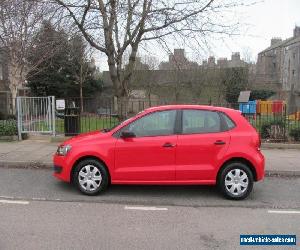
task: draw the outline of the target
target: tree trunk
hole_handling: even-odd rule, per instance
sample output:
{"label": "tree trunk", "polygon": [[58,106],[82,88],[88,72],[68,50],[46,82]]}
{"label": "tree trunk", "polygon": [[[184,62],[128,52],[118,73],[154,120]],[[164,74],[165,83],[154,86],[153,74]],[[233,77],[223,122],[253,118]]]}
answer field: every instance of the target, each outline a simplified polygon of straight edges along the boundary
{"label": "tree trunk", "polygon": [[22,66],[18,64],[16,60],[13,59],[15,58],[11,56],[9,60],[8,70],[8,74],[9,88],[11,92],[12,98],[12,111],[14,115],[16,113],[16,109],[15,105],[16,101],[16,96],[17,98],[19,88],[24,84],[26,75],[24,71]]}
{"label": "tree trunk", "polygon": [[80,78],[79,82],[80,92],[80,113],[83,113],[83,67],[81,62],[80,69]]}
{"label": "tree trunk", "polygon": [[11,95],[12,99],[11,104],[12,104],[10,112],[13,114],[16,114],[16,102],[17,92],[18,92],[17,88],[12,88],[14,87],[10,86]]}

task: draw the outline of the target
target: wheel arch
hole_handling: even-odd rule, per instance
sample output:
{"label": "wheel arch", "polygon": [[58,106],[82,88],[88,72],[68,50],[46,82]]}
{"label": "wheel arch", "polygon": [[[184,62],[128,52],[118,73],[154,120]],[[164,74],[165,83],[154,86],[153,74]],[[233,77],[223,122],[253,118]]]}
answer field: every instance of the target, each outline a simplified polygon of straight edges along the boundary
{"label": "wheel arch", "polygon": [[111,183],[111,175],[109,169],[107,165],[103,160],[96,156],[92,155],[85,155],[87,156],[82,156],[75,161],[70,172],[70,181],[72,184],[73,180],[73,175],[76,167],[78,163],[84,160],[90,159],[98,161],[106,168],[108,175],[109,179],[109,183]]}
{"label": "wheel arch", "polygon": [[228,164],[236,162],[242,163],[248,166],[253,176],[255,182],[256,180],[257,182],[257,175],[256,170],[253,164],[248,159],[241,157],[234,157],[225,161],[219,169],[216,177],[217,183],[219,180],[219,178],[223,170]]}

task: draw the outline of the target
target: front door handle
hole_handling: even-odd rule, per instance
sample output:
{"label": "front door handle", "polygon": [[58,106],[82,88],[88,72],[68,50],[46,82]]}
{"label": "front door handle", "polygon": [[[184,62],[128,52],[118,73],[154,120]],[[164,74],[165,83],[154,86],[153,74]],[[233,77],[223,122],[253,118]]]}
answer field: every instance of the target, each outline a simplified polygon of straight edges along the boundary
{"label": "front door handle", "polygon": [[216,145],[223,145],[227,143],[221,140],[218,140],[213,143]]}
{"label": "front door handle", "polygon": [[163,147],[175,147],[175,144],[173,144],[168,142],[164,144]]}

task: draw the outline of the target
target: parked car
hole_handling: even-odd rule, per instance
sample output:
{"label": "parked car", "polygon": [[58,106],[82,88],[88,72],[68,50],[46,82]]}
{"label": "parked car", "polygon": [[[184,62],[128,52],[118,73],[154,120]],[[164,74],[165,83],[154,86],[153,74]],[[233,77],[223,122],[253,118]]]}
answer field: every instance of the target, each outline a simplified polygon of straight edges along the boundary
{"label": "parked car", "polygon": [[54,156],[54,176],[64,181],[74,183],[81,192],[88,195],[95,195],[105,190],[109,184],[192,185],[217,185],[225,197],[238,200],[246,198],[252,190],[253,182],[264,179],[264,157],[260,150],[261,141],[257,132],[242,115],[240,111],[220,107],[191,105],[170,105],[150,108],[129,119],[110,130],[97,131],[79,135],[68,140],[59,146]]}

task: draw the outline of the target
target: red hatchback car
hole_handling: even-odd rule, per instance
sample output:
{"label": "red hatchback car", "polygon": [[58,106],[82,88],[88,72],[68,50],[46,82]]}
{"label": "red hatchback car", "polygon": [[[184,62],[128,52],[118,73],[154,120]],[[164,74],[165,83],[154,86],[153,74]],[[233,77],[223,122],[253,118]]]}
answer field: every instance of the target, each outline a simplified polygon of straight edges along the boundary
{"label": "red hatchback car", "polygon": [[68,140],[59,146],[54,158],[54,176],[64,181],[74,183],[83,194],[94,195],[102,191],[110,184],[191,185],[218,185],[225,197],[232,199],[244,199],[251,193],[254,181],[258,181],[264,179],[264,157],[260,150],[260,137],[256,131],[241,114],[239,111],[220,107],[192,105],[171,105],[150,108],[129,119],[109,130],[97,131],[79,135]]}

